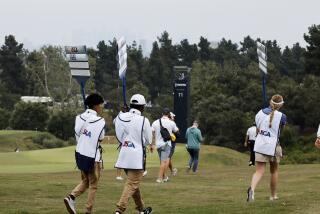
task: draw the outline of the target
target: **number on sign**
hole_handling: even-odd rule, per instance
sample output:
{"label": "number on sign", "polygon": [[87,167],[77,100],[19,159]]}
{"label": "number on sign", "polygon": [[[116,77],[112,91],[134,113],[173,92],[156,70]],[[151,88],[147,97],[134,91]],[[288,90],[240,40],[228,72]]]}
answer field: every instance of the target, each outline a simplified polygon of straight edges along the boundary
{"label": "number on sign", "polygon": [[70,56],[70,60],[75,61],[76,59],[76,55],[75,54],[71,54]]}
{"label": "number on sign", "polygon": [[183,93],[178,93],[178,95],[179,99],[180,97],[183,98]]}
{"label": "number on sign", "polygon": [[71,52],[73,53],[77,53],[78,51],[77,47],[71,47]]}

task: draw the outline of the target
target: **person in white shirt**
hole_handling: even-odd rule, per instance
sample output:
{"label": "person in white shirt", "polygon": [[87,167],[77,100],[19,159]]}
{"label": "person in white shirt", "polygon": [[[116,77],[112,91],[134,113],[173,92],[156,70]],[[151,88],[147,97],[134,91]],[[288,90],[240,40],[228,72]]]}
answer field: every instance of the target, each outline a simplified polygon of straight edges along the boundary
{"label": "person in white shirt", "polygon": [[105,119],[97,115],[102,113],[104,101],[100,95],[96,94],[90,94],[85,100],[85,104],[88,108],[85,112],[76,117],[75,128],[75,135],[77,143],[76,152],[76,162],[78,167],[81,171],[81,181],[71,192],[68,196],[64,198],[64,202],[67,209],[70,214],[76,214],[75,203],[75,198],[79,196],[87,190],[85,189],[89,189],[86,207],[86,214],[92,213],[95,197],[102,168],[102,150],[100,143],[104,137]]}
{"label": "person in white shirt", "polygon": [[271,194],[270,199],[271,201],[279,199],[276,193],[276,191],[278,180],[278,168],[282,154],[282,149],[280,145],[279,138],[281,130],[285,127],[287,116],[278,110],[283,106],[284,102],[282,95],[277,94],[273,95],[270,101],[270,106],[259,111],[256,115],[255,120],[257,128],[257,136],[255,142],[254,150],[255,152],[256,170],[252,177],[251,184],[247,191],[247,202],[251,202],[254,201],[254,193],[257,185],[261,179],[264,174],[266,166],[266,163],[270,163],[270,169],[271,177],[270,186]]}
{"label": "person in white shirt", "polygon": [[127,175],[127,179],[121,196],[116,208],[115,214],[122,214],[127,209],[129,200],[133,196],[137,211],[141,214],[148,214],[152,212],[152,208],[150,207],[144,208],[144,202],[143,202],[139,187],[142,179],[146,161],[146,146],[150,145],[150,151],[153,152],[152,139],[152,132],[149,119],[141,115],[146,104],[145,97],[139,94],[134,94],[130,100],[130,108],[129,112],[120,112],[115,120],[115,128],[116,136],[120,144],[120,151],[115,167],[119,169],[123,169]]}
{"label": "person in white shirt", "polygon": [[157,120],[152,123],[152,128],[153,134],[155,138],[156,145],[160,160],[160,167],[158,177],[156,181],[158,183],[162,183],[168,181],[168,176],[166,176],[166,174],[169,164],[171,149],[171,137],[169,137],[166,141],[160,133],[161,127],[166,128],[169,133],[170,136],[174,133],[178,132],[179,130],[176,125],[175,122],[170,119],[170,111],[167,107],[164,110],[161,118]]}
{"label": "person in white shirt", "polygon": [[[169,157],[170,158],[169,161],[169,170],[171,171],[171,175],[176,176],[178,171],[178,169],[173,167],[172,158],[175,151],[176,143],[177,134],[178,135],[180,134],[179,131],[175,133],[172,133],[171,138],[171,149]],[[174,123],[175,121],[175,114],[172,112],[170,112],[170,118]]]}
{"label": "person in white shirt", "polygon": [[315,146],[319,149],[320,149],[320,124],[318,130],[317,134],[317,138],[315,142]]}
{"label": "person in white shirt", "polygon": [[249,143],[250,153],[249,167],[250,166],[255,165],[255,159],[254,146],[257,133],[256,125],[254,122],[253,124],[247,131],[244,146],[247,147]]}

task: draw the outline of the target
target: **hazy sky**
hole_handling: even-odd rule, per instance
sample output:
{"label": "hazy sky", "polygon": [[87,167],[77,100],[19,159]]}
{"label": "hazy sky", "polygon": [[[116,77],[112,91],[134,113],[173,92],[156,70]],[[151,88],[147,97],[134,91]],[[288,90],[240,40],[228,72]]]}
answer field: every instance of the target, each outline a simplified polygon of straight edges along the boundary
{"label": "hazy sky", "polygon": [[286,45],[292,46],[295,42],[299,42],[304,46],[303,34],[307,32],[310,25],[315,24],[320,24],[320,0],[218,0],[116,0],[112,1],[108,0],[0,0],[0,44],[3,44],[5,35],[11,34],[15,35],[18,41],[24,43],[26,48],[37,48],[44,44],[63,45],[78,45],[85,44],[90,47],[96,47],[98,41],[111,39],[115,37],[125,36],[129,42],[135,40],[139,43],[145,39],[149,45],[166,29],[175,43],[185,38],[193,43],[199,41],[200,36],[204,36],[210,41],[218,41],[222,38],[230,39],[234,42],[240,42],[247,34],[254,38],[260,37],[264,40],[271,39],[277,39],[282,47]]}

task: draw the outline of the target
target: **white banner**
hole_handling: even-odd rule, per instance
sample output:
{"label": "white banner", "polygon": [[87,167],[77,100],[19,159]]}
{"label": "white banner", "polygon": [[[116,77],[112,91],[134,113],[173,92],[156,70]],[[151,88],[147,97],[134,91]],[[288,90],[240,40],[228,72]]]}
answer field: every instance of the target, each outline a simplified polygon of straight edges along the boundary
{"label": "white banner", "polygon": [[257,43],[257,50],[261,50],[259,51],[266,53],[266,49],[264,45],[262,43],[258,42]]}
{"label": "white banner", "polygon": [[263,64],[259,63],[259,69],[266,74],[267,74],[267,69]]}
{"label": "white banner", "polygon": [[266,67],[267,67],[267,61],[259,57],[259,63]]}
{"label": "white banner", "polygon": [[117,42],[118,46],[118,50],[120,50],[125,44],[126,46],[126,41],[124,37],[121,37]]}
{"label": "white banner", "polygon": [[118,53],[119,71],[119,77],[122,78],[125,76],[127,67],[127,51],[126,42],[124,38],[125,37],[121,37],[117,42],[118,46]]}
{"label": "white banner", "polygon": [[266,48],[262,43],[258,42],[257,43],[257,51],[259,62],[259,69],[266,74],[267,74],[267,61]]}
{"label": "white banner", "polygon": [[267,58],[265,52],[260,51],[262,50],[257,49],[257,51],[258,57],[264,59],[262,60],[267,60]]}

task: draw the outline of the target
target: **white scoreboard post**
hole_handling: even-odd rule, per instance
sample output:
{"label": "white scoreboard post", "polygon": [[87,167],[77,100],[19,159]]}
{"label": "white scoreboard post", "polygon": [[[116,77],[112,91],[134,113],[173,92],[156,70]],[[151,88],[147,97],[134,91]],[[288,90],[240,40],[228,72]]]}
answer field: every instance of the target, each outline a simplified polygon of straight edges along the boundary
{"label": "white scoreboard post", "polygon": [[[88,59],[86,48],[86,46],[66,46],[65,49],[66,54],[69,65],[71,72],[72,77],[76,79],[76,81],[80,84],[81,88],[81,92],[83,97],[83,102],[85,99],[85,86],[86,82],[90,77],[90,73]],[[86,109],[86,105],[84,104],[85,109]]]}
{"label": "white scoreboard post", "polygon": [[267,107],[266,87],[266,83],[267,67],[267,54],[266,48],[262,43],[258,42],[257,43],[257,51],[259,62],[259,70],[261,71],[262,75],[262,87],[263,103],[263,107]]}

